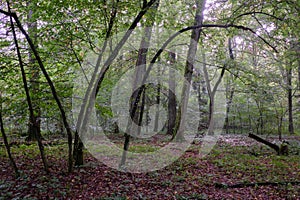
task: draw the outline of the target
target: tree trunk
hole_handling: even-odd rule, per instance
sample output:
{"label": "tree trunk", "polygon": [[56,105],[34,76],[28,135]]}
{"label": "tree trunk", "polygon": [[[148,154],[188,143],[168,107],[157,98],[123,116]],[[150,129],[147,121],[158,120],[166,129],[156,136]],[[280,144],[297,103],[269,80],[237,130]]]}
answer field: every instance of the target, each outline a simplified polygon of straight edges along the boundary
{"label": "tree trunk", "polygon": [[289,66],[287,70],[287,87],[288,87],[287,91],[288,99],[288,115],[289,121],[288,119],[289,124],[288,129],[290,134],[294,134],[293,116],[293,102],[292,85],[292,66]]}
{"label": "tree trunk", "polygon": [[[32,141],[37,140],[37,136],[38,134],[40,138],[41,136],[41,124],[40,117],[41,113],[39,104],[38,95],[40,94],[39,89],[39,83],[40,71],[33,54],[31,50],[30,49],[28,54],[29,62],[29,79],[30,85],[28,89],[29,89],[31,98],[33,113],[30,113],[29,121],[28,126],[28,136],[25,140]],[[28,1],[26,6],[30,8],[28,13],[27,18],[28,33],[32,40],[35,47],[37,46],[37,24],[36,19],[33,18],[34,10],[34,9],[36,5],[30,1]]]}
{"label": "tree trunk", "polygon": [[215,95],[220,84],[222,80],[225,73],[226,67],[226,65],[223,66],[221,73],[218,79],[213,88],[214,89],[211,89],[208,72],[206,65],[206,60],[204,52],[203,55],[203,63],[204,61],[203,67],[204,77],[206,82],[209,98],[209,119],[208,117],[209,124],[208,131],[208,135],[212,135],[214,134],[215,122],[214,114],[215,100]]}
{"label": "tree trunk", "polygon": [[[237,76],[234,79],[232,74],[231,73],[230,79],[233,80],[228,82],[229,86],[226,87],[226,92],[229,92],[229,95],[227,99],[226,109],[225,124],[225,128],[226,134],[229,134],[229,116],[230,110],[233,100],[235,90],[234,86],[231,86],[231,84],[235,81]],[[232,46],[232,41],[230,37],[228,40],[228,44],[229,56],[232,61],[234,61],[234,58]]]}
{"label": "tree trunk", "polygon": [[279,140],[283,139],[282,138],[282,128],[283,116],[279,114],[278,115],[278,130]]}
{"label": "tree trunk", "polygon": [[[176,141],[180,141],[184,140],[184,133],[185,115],[187,107],[189,96],[190,85],[191,83],[194,66],[196,53],[197,51],[198,43],[200,38],[201,28],[197,28],[199,29],[193,29],[192,32],[189,47],[185,69],[184,76],[186,80],[183,85],[181,97],[181,102],[178,111],[176,121],[175,131],[174,131],[172,139],[176,138]],[[196,12],[194,21],[194,25],[202,25],[203,23],[203,13],[205,9],[206,0],[197,0],[196,3]]]}
{"label": "tree trunk", "polygon": [[171,66],[170,66],[169,71],[169,78],[168,82],[169,86],[168,95],[168,119],[167,134],[171,135],[175,132],[174,131],[176,120],[176,106],[177,106],[176,102],[176,98],[175,93],[174,95],[176,85],[175,82],[175,78],[174,69],[173,69],[170,67],[174,65],[176,57],[175,53],[171,52],[169,52],[169,61]]}
{"label": "tree trunk", "polygon": [[157,70],[158,80],[157,79],[158,84],[156,92],[156,109],[154,125],[154,132],[157,132],[159,127],[159,122],[160,106],[160,98],[161,84],[160,86],[161,81],[159,79],[161,71],[159,67]]}
{"label": "tree trunk", "polygon": [[255,135],[250,133],[249,136],[251,138],[268,146],[276,151],[278,155],[288,155],[288,145],[289,143],[285,141],[283,141],[280,145],[280,146],[277,145],[267,141],[268,140],[265,140]]}
{"label": "tree trunk", "polygon": [[72,134],[71,129],[67,120],[67,118],[63,107],[59,98],[57,94],[56,89],[40,57],[36,47],[35,47],[33,42],[32,42],[31,38],[27,33],[23,27],[18,17],[15,13],[9,13],[4,13],[7,15],[14,18],[18,27],[24,36],[25,36],[26,40],[30,46],[31,51],[32,50],[35,57],[43,74],[44,75],[51,90],[53,96],[58,106],[61,113],[61,116],[68,135],[68,154],[69,152],[68,159],[68,171],[71,172],[73,164],[72,166],[73,161],[72,154]]}
{"label": "tree trunk", "polygon": [[84,146],[83,143],[79,137],[78,139],[78,146],[76,146],[77,151],[73,155],[75,161],[74,165],[77,166],[82,166],[84,163],[83,150]]}
{"label": "tree trunk", "polygon": [[[29,110],[30,122],[33,122],[32,127],[35,127],[32,133],[36,139],[38,143],[38,145],[43,163],[46,173],[49,173],[48,163],[46,157],[45,158],[44,147],[42,141],[42,139],[40,133],[37,128],[38,125],[36,124],[39,123],[35,120],[34,119],[35,116],[31,98],[27,82],[26,77],[26,75],[23,64],[20,51],[17,40],[17,38],[13,22],[12,16],[10,16],[10,19],[12,31],[13,33],[14,41],[16,48],[18,59],[21,71],[24,88],[26,95],[27,102]],[[9,3],[7,3],[9,12],[11,13]]]}
{"label": "tree trunk", "polygon": [[260,142],[272,148],[273,149],[278,153],[279,153],[279,146],[276,146],[278,145],[272,143],[268,141],[263,139],[264,138],[260,138],[260,137],[250,133],[248,136],[253,139],[254,139],[259,142]]}
{"label": "tree trunk", "polygon": [[197,130],[199,134],[203,134],[203,130],[207,129],[207,121],[205,118],[205,117],[208,113],[207,112],[204,108],[204,106],[205,108],[208,102],[205,96],[207,92],[206,91],[205,80],[201,80],[204,78],[202,77],[201,76],[200,69],[196,69],[196,75],[197,79],[198,80],[194,81],[195,90],[197,91],[197,97],[199,113],[199,118],[200,118]]}
{"label": "tree trunk", "polygon": [[[144,30],[144,35],[141,41],[136,64],[135,73],[135,77],[133,85],[133,95],[138,93],[134,90],[136,90],[141,86],[143,78],[144,73],[145,75],[146,67],[146,60],[150,41],[152,33],[152,28],[153,24],[152,23],[150,27],[145,27]],[[140,135],[141,127],[143,118],[144,110],[145,104],[144,106],[145,94],[145,89],[142,94],[141,102],[138,102],[138,108],[134,115],[133,119],[132,119],[134,123],[131,127],[130,132],[134,134],[135,135]],[[131,103],[136,103],[135,100],[136,96],[134,95],[133,96]]]}
{"label": "tree trunk", "polygon": [[[138,58],[136,64],[135,79],[133,85],[133,97],[131,102],[130,116],[133,121],[134,122],[138,122],[134,120],[140,117],[139,123],[140,122],[142,122],[142,118],[143,110],[136,109],[138,108],[139,100],[140,100],[139,93],[141,89],[143,89],[142,93],[143,99],[145,98],[145,93],[146,93],[144,85],[141,85],[144,77],[140,75],[145,74],[146,68],[146,61],[148,50],[150,43],[152,32],[152,27],[154,23],[154,18],[152,15],[153,18],[147,19],[146,20],[146,26],[144,29],[144,34],[140,44],[140,46],[138,54]],[[136,125],[135,123],[133,125],[131,120],[128,120],[128,124],[124,135],[125,137],[122,156],[121,161],[119,165],[120,168],[123,168],[126,162],[127,152],[129,148],[130,136],[135,129]],[[154,16],[155,16],[156,13],[159,5],[159,1],[158,1],[154,3],[153,8]],[[137,125],[139,125],[137,131],[140,131],[140,124],[138,124]],[[142,105],[139,107],[144,108],[143,102],[142,100]],[[137,113],[141,112],[142,114],[140,115]],[[127,134],[130,132],[131,134]]]}

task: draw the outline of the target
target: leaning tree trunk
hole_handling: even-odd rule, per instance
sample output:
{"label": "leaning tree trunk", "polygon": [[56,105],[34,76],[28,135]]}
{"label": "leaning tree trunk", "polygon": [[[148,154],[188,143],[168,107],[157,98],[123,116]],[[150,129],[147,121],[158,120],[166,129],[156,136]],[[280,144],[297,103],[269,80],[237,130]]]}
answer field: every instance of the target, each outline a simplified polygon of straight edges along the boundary
{"label": "leaning tree trunk", "polygon": [[249,133],[248,137],[249,137],[256,140],[257,141],[264,144],[268,146],[276,151],[278,155],[288,155],[288,149],[286,145],[288,144],[284,144],[284,142],[279,146],[268,141],[256,135]]}
{"label": "leaning tree trunk", "polygon": [[17,25],[17,26],[25,37],[38,63],[40,68],[43,73],[51,90],[53,96],[58,106],[61,113],[61,116],[63,120],[64,125],[66,129],[68,137],[68,171],[71,172],[73,164],[72,166],[73,161],[72,154],[72,132],[68,122],[67,119],[64,109],[59,98],[57,94],[56,89],[47,71],[37,50],[37,49],[32,41],[31,37],[28,34],[23,27],[16,13],[8,12],[7,12],[0,10],[2,14],[3,13],[8,16],[13,17]]}
{"label": "leaning tree trunk", "polygon": [[[175,128],[172,139],[176,138],[177,142],[178,141],[184,140],[184,133],[185,115],[186,113],[189,96],[190,85],[191,83],[194,66],[196,54],[198,46],[198,43],[200,38],[201,28],[197,28],[192,30],[187,58],[185,69],[184,76],[187,81],[184,82],[182,90],[181,98],[181,102],[178,109]],[[194,25],[202,25],[203,23],[203,13],[205,9],[206,0],[197,0],[196,3],[196,12],[194,21]]]}
{"label": "leaning tree trunk", "polygon": [[[26,95],[29,112],[30,119],[29,121],[33,123],[31,127],[35,127],[34,132],[31,134],[34,134],[34,138],[36,138],[40,152],[44,167],[46,173],[49,173],[49,169],[48,164],[44,151],[44,146],[43,146],[41,137],[40,133],[36,128],[38,125],[36,124],[39,123],[35,120],[35,116],[31,98],[30,95],[28,86],[26,78],[26,74],[24,68],[21,56],[20,49],[18,45],[17,38],[13,22],[12,16],[10,16],[11,27],[12,29],[14,40],[16,48],[18,59],[21,71],[24,88]],[[10,8],[9,3],[7,3],[9,12],[11,12]]]}
{"label": "leaning tree trunk", "polygon": [[273,149],[277,152],[279,152],[279,146],[277,146],[277,145],[270,142],[266,140],[265,140],[262,138],[256,135],[250,133],[248,136],[249,137],[256,140],[257,141],[266,145]]}

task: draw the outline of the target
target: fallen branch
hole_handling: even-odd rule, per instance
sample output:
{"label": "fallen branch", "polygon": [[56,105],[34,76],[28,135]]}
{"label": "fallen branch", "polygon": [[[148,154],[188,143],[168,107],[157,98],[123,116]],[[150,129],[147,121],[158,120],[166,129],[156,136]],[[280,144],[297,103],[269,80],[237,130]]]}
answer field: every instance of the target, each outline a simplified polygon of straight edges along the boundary
{"label": "fallen branch", "polygon": [[271,186],[292,185],[300,185],[300,181],[292,181],[290,182],[265,182],[249,183],[240,183],[229,185],[230,184],[220,183],[215,183],[215,187],[218,188],[241,188],[248,187],[265,186]]}

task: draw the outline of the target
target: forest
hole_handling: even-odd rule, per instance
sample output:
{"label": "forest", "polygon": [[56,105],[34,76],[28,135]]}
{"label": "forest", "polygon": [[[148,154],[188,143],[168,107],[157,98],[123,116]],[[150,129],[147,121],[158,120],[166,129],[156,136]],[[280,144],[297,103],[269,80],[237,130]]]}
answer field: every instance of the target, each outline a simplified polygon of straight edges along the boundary
{"label": "forest", "polygon": [[137,199],[300,199],[300,2],[296,0],[124,0],[1,0],[0,5],[0,190],[0,199],[101,199],[106,200]]}

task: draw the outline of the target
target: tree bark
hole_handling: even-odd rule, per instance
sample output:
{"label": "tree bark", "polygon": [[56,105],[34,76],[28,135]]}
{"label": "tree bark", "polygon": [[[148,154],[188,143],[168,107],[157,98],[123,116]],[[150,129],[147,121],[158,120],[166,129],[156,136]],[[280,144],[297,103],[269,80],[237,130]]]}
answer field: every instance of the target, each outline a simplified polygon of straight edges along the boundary
{"label": "tree bark", "polygon": [[[33,132],[31,133],[37,141],[44,167],[46,173],[49,173],[49,169],[48,164],[44,151],[44,147],[42,141],[41,135],[37,127],[38,127],[38,123],[36,120],[33,107],[31,98],[27,82],[26,75],[23,64],[20,51],[17,40],[17,38],[13,22],[12,16],[10,16],[11,27],[12,29],[14,40],[18,57],[18,59],[21,71],[24,88],[26,95],[29,111],[30,120],[29,121],[33,124],[30,126],[34,127]],[[7,3],[9,12],[11,13],[11,11],[8,1]]]}
{"label": "tree bark", "polygon": [[263,139],[264,138],[260,138],[260,137],[250,133],[248,136],[253,139],[255,139],[255,140],[264,144],[272,148],[273,149],[279,154],[280,150],[279,146],[276,146],[278,145],[272,143],[268,141]]}
{"label": "tree bark", "polygon": [[[192,30],[192,31],[187,58],[185,69],[184,76],[186,80],[183,85],[181,97],[181,102],[179,106],[177,114],[175,130],[173,134],[172,140],[176,137],[176,141],[180,141],[184,140],[184,133],[185,115],[187,108],[188,101],[189,97],[190,84],[191,84],[192,77],[197,49],[199,40],[200,38],[200,34],[202,30],[201,28],[197,28]],[[205,9],[206,0],[197,0],[196,3],[196,12],[194,21],[194,25],[197,26],[201,26],[203,23],[203,13]]]}
{"label": "tree bark", "polygon": [[[230,77],[233,81],[228,83],[229,84],[226,89],[226,92],[229,92],[229,95],[227,99],[226,109],[225,124],[225,128],[226,134],[229,134],[229,115],[231,108],[235,91],[235,90],[234,86],[231,86],[232,83],[236,78],[237,77],[233,78],[232,73]],[[234,58],[232,46],[232,40],[230,37],[228,40],[228,44],[229,56],[231,61],[234,61]]]}
{"label": "tree bark", "polygon": [[206,82],[209,98],[209,120],[208,135],[212,135],[214,134],[215,122],[214,115],[215,99],[215,95],[220,84],[222,80],[225,73],[226,67],[226,65],[224,65],[221,71],[221,73],[218,79],[213,88],[214,89],[211,89],[208,72],[206,65],[206,62],[205,55],[203,52],[203,60],[204,62],[203,67],[204,77]]}
{"label": "tree bark", "polygon": [[161,81],[159,79],[161,71],[159,67],[157,70],[158,80],[157,79],[158,85],[156,91],[156,111],[155,115],[154,128],[154,132],[157,132],[159,127],[159,123],[160,107],[160,97],[161,87],[160,85]]}
{"label": "tree bark", "polygon": [[197,130],[199,134],[203,134],[204,133],[203,130],[206,130],[208,127],[206,117],[208,113],[206,109],[203,108],[206,107],[208,102],[206,98],[207,94],[207,89],[205,84],[205,80],[203,80],[203,78],[200,72],[200,69],[196,69],[195,72],[198,74],[195,74],[197,80],[194,81],[193,86],[194,86],[196,91],[197,91],[197,97],[199,113],[199,118],[200,118]]}
{"label": "tree bark", "polygon": [[175,78],[174,69],[171,68],[175,63],[176,56],[175,53],[171,52],[169,52],[169,60],[171,67],[170,65],[169,72],[169,78],[168,82],[169,86],[168,95],[168,119],[167,134],[172,135],[174,132],[174,130],[176,122],[176,108],[177,104],[176,102],[176,98],[175,93],[174,95],[176,85],[175,80]]}
{"label": "tree bark", "polygon": [[290,134],[294,134],[293,116],[293,102],[292,85],[292,67],[290,64],[287,69],[287,87],[288,105],[288,115],[289,121],[288,119],[289,124],[288,129]]}
{"label": "tree bark", "polygon": [[[28,136],[25,140],[32,141],[37,140],[37,135],[40,135],[39,137],[41,137],[41,125],[40,117],[41,113],[39,103],[38,97],[39,93],[39,83],[40,71],[38,67],[32,51],[33,50],[29,50],[28,56],[29,60],[29,81],[31,83],[28,89],[29,89],[30,93],[33,112],[34,113],[30,113],[29,121],[28,126]],[[27,17],[28,35],[30,36],[35,47],[37,47],[37,24],[36,19],[33,18],[35,6],[36,6],[34,2],[28,1],[26,6],[30,8]]]}
{"label": "tree bark", "polygon": [[[147,60],[146,60],[152,34],[152,29],[154,22],[154,17],[157,11],[159,4],[159,0],[153,4],[153,8],[154,14],[153,18],[146,20],[146,27],[144,27],[144,34],[141,41],[136,64],[135,79],[133,85],[133,97],[130,103],[131,103],[130,116],[132,120],[129,120],[127,126],[125,134],[124,133],[125,138],[124,142],[122,158],[119,167],[121,168],[125,165],[127,154],[128,148],[129,150],[130,135],[134,135],[140,133],[141,124],[143,116],[146,91],[145,85],[143,85],[144,75],[146,71],[146,66]],[[142,101],[140,106],[137,105],[140,103],[140,95],[142,95]],[[133,120],[133,123],[138,122],[138,124],[132,124]],[[139,90],[142,90],[142,93],[140,94]],[[132,131],[138,131],[135,133]],[[132,134],[127,134],[130,132]],[[146,2],[145,3],[146,6]]]}
{"label": "tree bark", "polygon": [[27,33],[23,27],[16,13],[8,12],[6,12],[2,10],[0,10],[2,14],[3,13],[8,16],[9,16],[13,17],[17,25],[17,26],[25,37],[38,63],[40,68],[44,75],[51,90],[53,96],[60,110],[64,125],[66,129],[68,137],[68,154],[69,152],[68,159],[68,171],[71,172],[72,170],[73,165],[72,150],[72,132],[68,122],[67,119],[64,109],[59,98],[57,94],[56,89],[45,67],[33,42],[31,38]]}

